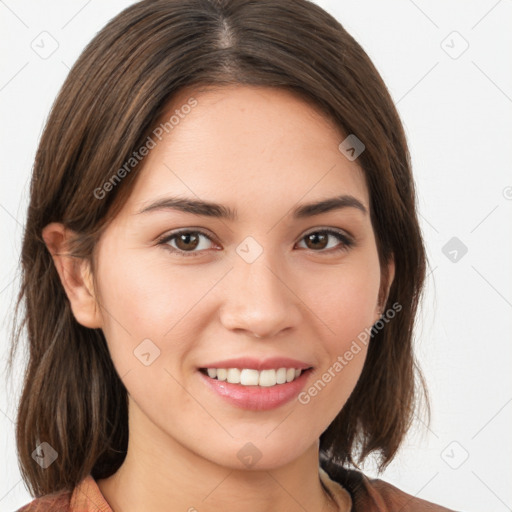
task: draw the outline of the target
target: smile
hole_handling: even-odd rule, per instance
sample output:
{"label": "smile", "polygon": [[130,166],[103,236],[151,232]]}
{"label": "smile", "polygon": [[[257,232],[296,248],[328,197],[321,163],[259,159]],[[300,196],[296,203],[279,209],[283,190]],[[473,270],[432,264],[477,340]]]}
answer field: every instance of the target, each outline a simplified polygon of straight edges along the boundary
{"label": "smile", "polygon": [[199,368],[197,372],[203,382],[211,392],[234,407],[254,411],[266,411],[280,407],[294,400],[304,388],[313,370],[312,366],[299,369],[282,367],[276,369],[269,368],[257,370],[253,368],[216,368]]}
{"label": "smile", "polygon": [[298,368],[287,368],[284,367],[276,369],[266,369],[259,371],[255,369],[243,368],[244,369],[234,368],[205,368],[199,369],[202,373],[215,380],[227,382],[231,384],[239,384],[243,386],[252,386],[271,387],[289,383],[300,377],[303,370]]}

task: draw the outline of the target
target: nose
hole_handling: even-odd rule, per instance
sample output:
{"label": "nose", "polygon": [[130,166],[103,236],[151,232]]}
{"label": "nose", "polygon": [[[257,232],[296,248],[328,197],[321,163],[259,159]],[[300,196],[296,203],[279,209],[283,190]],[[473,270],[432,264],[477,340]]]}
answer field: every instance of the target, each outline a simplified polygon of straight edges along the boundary
{"label": "nose", "polygon": [[233,331],[240,332],[259,338],[271,338],[279,335],[282,331],[291,330],[299,325],[301,319],[300,298],[293,292],[294,286],[292,281],[283,270],[282,266],[276,266],[274,258],[271,262],[264,251],[256,261],[249,263],[240,258],[236,258],[223,292],[225,298],[220,309],[220,319],[225,328]]}

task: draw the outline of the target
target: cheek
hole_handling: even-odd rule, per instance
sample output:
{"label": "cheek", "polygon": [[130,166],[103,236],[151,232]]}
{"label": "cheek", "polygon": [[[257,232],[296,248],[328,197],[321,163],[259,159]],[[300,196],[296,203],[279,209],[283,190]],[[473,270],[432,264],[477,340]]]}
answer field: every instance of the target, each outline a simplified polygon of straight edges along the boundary
{"label": "cheek", "polygon": [[347,264],[339,268],[339,272],[333,273],[330,268],[331,279],[318,279],[319,286],[314,293],[310,290],[307,300],[320,323],[324,325],[321,345],[325,356],[311,384],[299,398],[299,402],[313,409],[321,417],[333,419],[345,403],[356,384],[365,362],[371,329],[375,320],[375,311],[380,283],[380,273],[377,256],[370,255],[367,259],[361,259],[352,265]]}
{"label": "cheek", "polygon": [[108,342],[113,361],[120,374],[140,365],[140,361],[136,359],[139,346],[148,348],[151,356],[158,355],[155,364],[163,361],[166,350],[165,340],[171,338],[170,331],[174,339],[173,352],[180,351],[179,334],[186,322],[180,322],[181,318],[186,316],[193,303],[199,299],[197,291],[184,280],[183,273],[177,272],[170,274],[168,269],[159,269],[149,262],[128,253],[127,257],[113,259],[103,258],[103,265],[97,269],[100,288],[100,301],[103,320],[103,331]]}
{"label": "cheek", "polygon": [[304,407],[308,417],[316,417],[322,424],[320,429],[326,429],[345,404],[357,383],[364,365],[372,326],[374,322],[375,308],[379,284],[378,279],[368,279],[365,275],[354,270],[333,283],[312,299],[316,305],[315,314],[326,327],[321,330],[325,333],[321,340],[323,356],[321,365],[315,372],[309,384],[298,397],[299,404]]}
{"label": "cheek", "polygon": [[104,258],[104,265],[97,270],[100,278],[102,300],[106,307],[110,306],[112,315],[124,327],[144,336],[153,335],[161,337],[190,309],[191,303],[199,298],[201,291],[197,286],[199,282],[190,279],[191,274],[178,266],[173,267],[161,257],[164,249],[155,248],[147,249],[130,249],[104,246],[103,250],[104,254],[123,254],[123,258],[110,259]]}
{"label": "cheek", "polygon": [[327,335],[329,351],[335,350],[343,350],[345,344],[355,337],[366,328],[372,326],[375,318],[380,281],[380,272],[377,256],[370,255],[365,258],[351,260],[337,269],[329,268],[324,271],[326,275],[318,274],[314,278],[318,286],[312,287],[310,283],[302,291],[305,300],[319,320],[324,324]]}

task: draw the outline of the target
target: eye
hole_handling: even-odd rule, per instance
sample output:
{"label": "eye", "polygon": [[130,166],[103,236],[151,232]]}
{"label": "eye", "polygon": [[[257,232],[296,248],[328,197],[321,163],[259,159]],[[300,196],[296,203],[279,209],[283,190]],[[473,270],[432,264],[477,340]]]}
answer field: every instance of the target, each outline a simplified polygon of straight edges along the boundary
{"label": "eye", "polygon": [[[165,236],[158,240],[157,244],[163,246],[171,252],[187,257],[200,256],[202,251],[208,249],[208,244],[201,243],[201,237],[211,242],[211,237],[201,231],[193,230],[183,230]],[[301,240],[306,240],[306,249],[310,249],[316,252],[332,252],[336,253],[347,250],[354,245],[353,240],[340,231],[327,228],[313,231],[305,235]],[[337,239],[340,243],[339,246],[330,247],[328,242],[330,237]]]}
{"label": "eye", "polygon": [[[327,229],[324,229],[313,231],[305,235],[301,240],[306,240],[306,249],[311,249],[315,252],[332,252],[337,253],[341,251],[346,251],[355,244],[347,235],[346,235],[340,231],[325,228]],[[342,243],[338,246],[329,246],[329,237],[335,238]],[[326,249],[334,249],[331,251],[323,251]]]}
{"label": "eye", "polygon": [[[200,256],[200,251],[193,251],[196,249],[204,250],[208,248],[201,244],[201,237],[211,241],[211,237],[200,231],[184,230],[179,232],[168,235],[158,241],[158,245],[164,245],[169,250],[174,253],[179,253],[179,254],[187,257],[192,256]],[[172,246],[172,242],[176,242],[176,246]]]}

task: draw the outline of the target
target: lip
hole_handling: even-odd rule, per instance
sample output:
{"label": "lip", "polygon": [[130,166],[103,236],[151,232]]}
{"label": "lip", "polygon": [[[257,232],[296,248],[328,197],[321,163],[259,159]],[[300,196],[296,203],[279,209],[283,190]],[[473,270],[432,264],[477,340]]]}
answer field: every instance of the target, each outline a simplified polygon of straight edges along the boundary
{"label": "lip", "polygon": [[260,359],[252,357],[241,357],[209,363],[202,366],[199,368],[225,368],[254,369],[259,371],[267,369],[292,368],[304,370],[312,367],[313,365],[294,359],[283,357],[276,357],[264,359]]}
{"label": "lip", "polygon": [[[295,399],[304,387],[312,370],[308,369],[301,373],[299,377],[291,382],[280,384],[270,387],[250,386],[246,386],[239,384],[232,384],[225,381],[220,381],[211,378],[198,370],[198,373],[210,390],[211,390],[224,399],[233,406],[243,409],[257,411],[263,411],[277,408]],[[219,366],[216,368],[225,368],[225,366]],[[243,368],[252,368],[249,366],[243,366]],[[292,365],[288,367],[296,367]]]}

